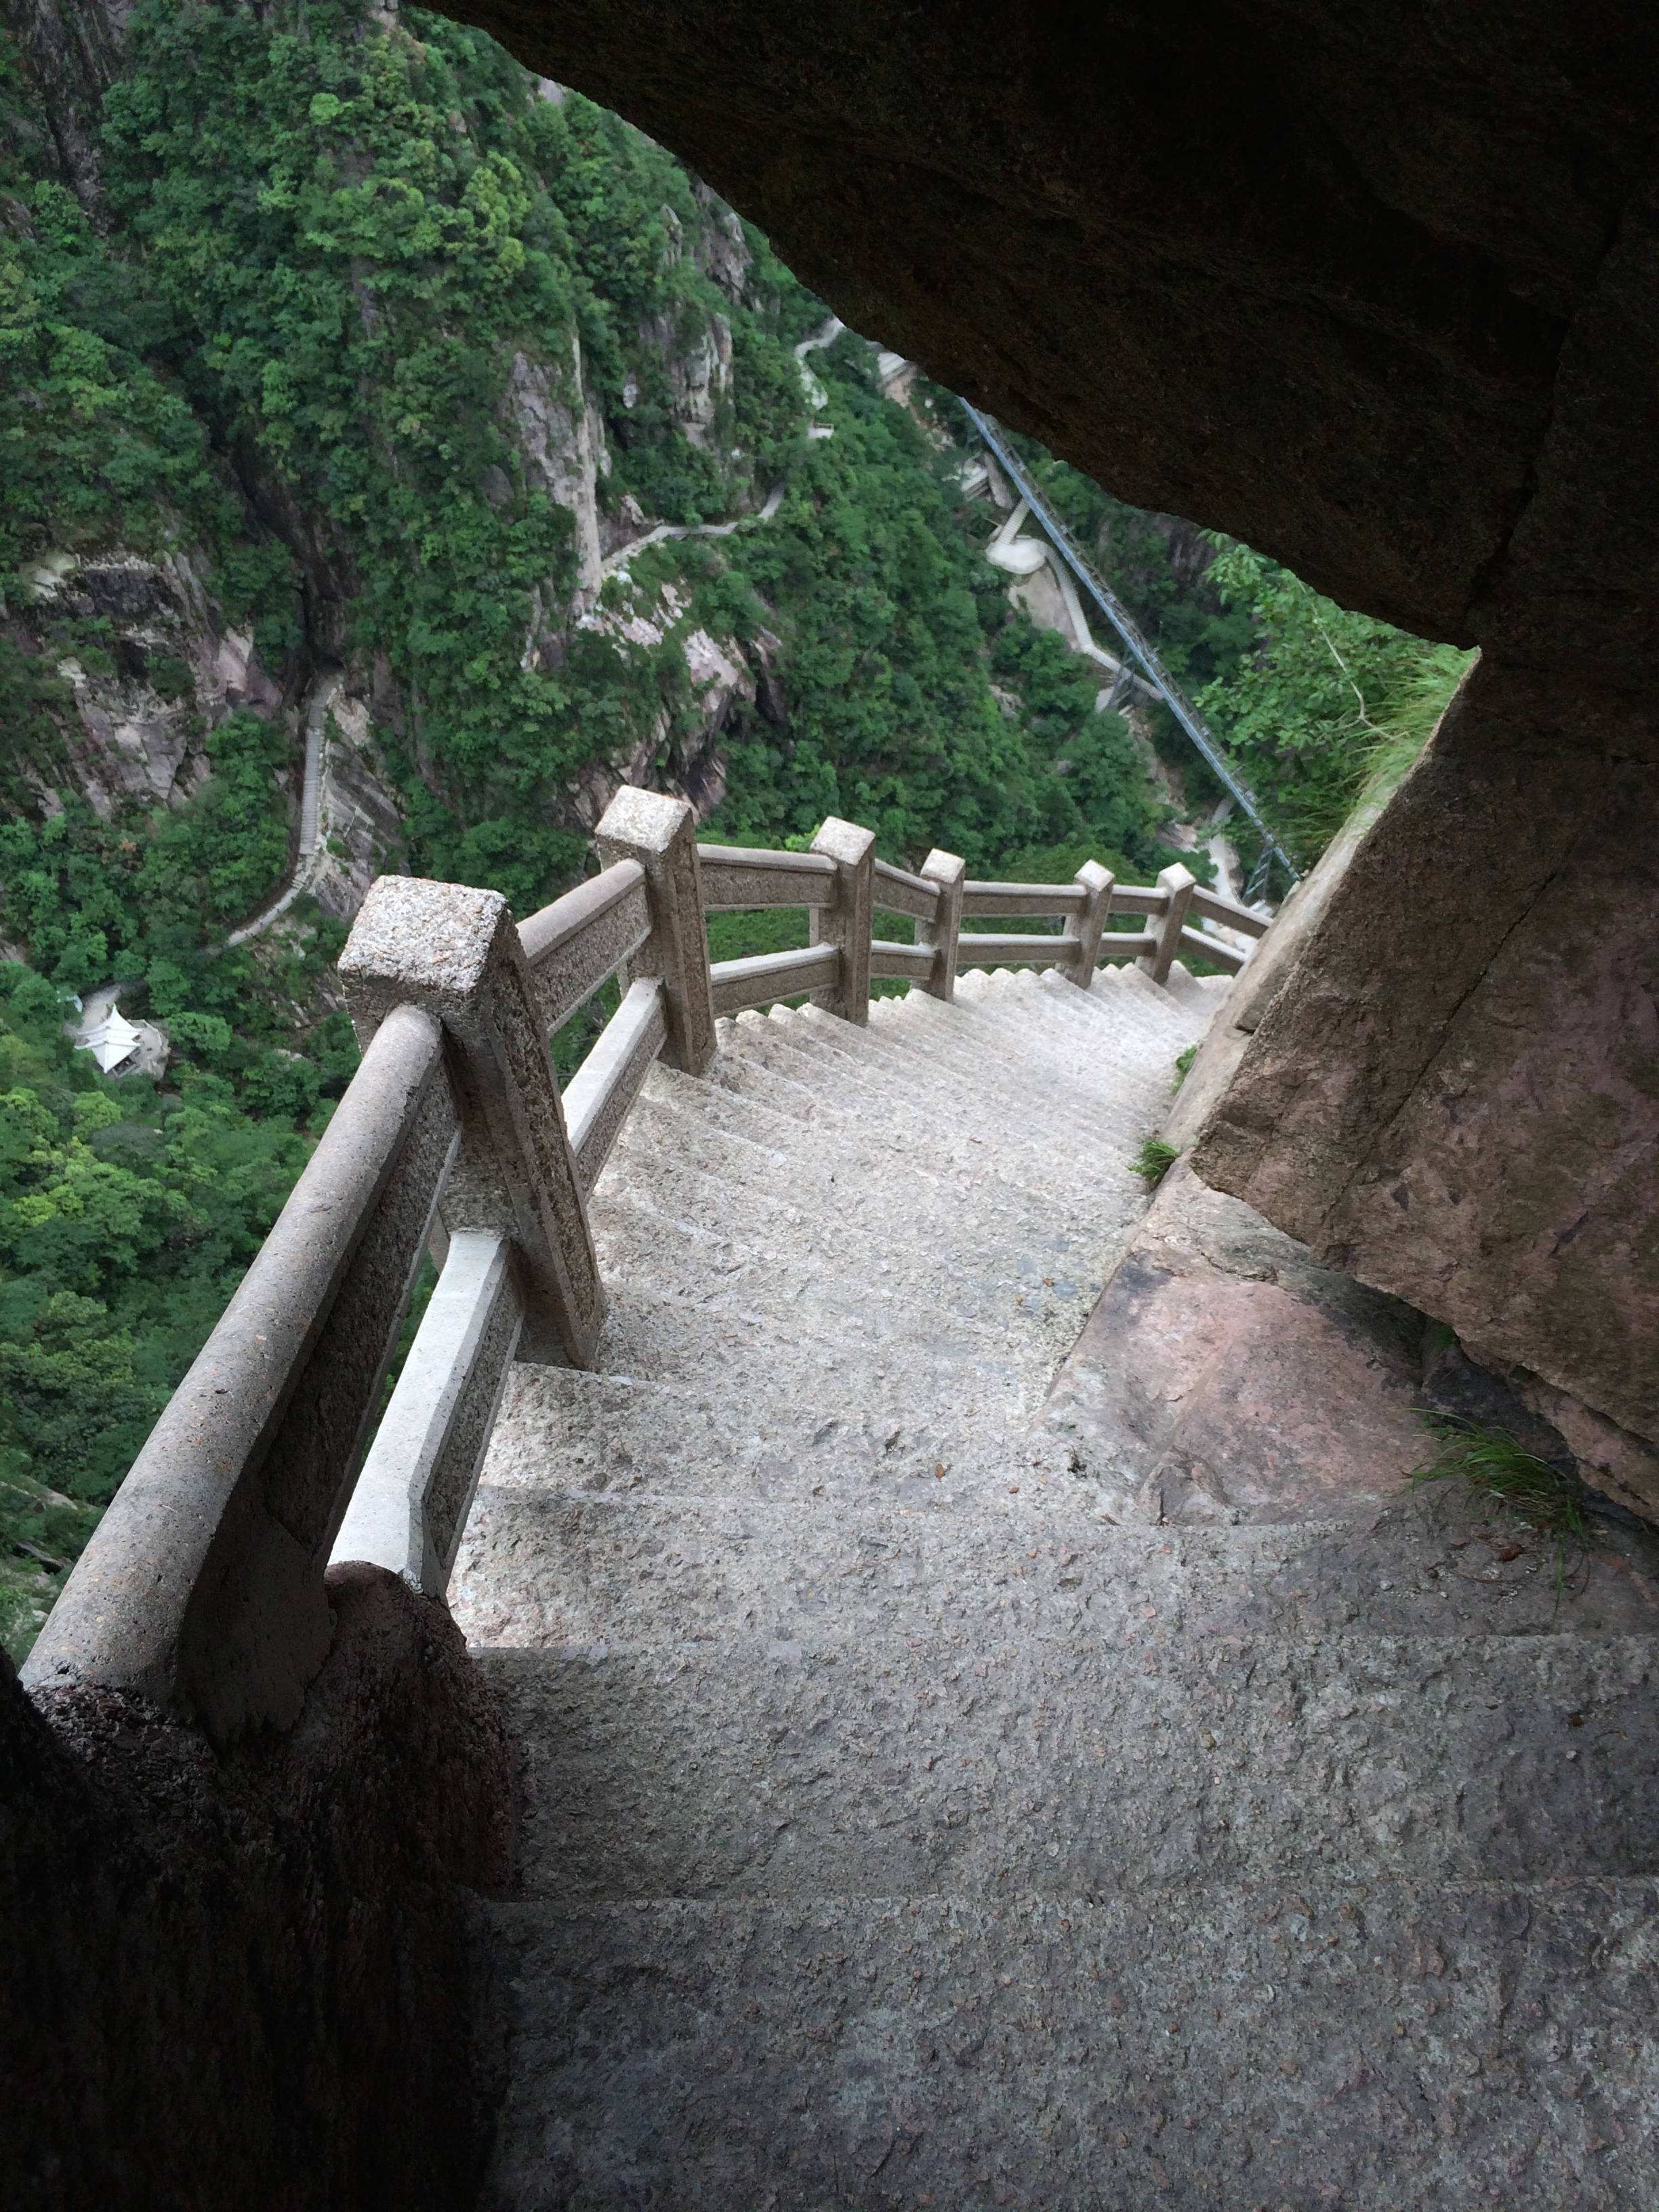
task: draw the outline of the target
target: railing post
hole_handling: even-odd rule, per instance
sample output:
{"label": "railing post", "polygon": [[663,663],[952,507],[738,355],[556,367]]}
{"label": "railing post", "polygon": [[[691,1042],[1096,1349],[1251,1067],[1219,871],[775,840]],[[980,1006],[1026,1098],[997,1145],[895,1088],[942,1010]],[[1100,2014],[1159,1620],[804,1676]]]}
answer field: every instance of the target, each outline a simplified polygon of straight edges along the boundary
{"label": "railing post", "polygon": [[962,915],[965,860],[938,848],[932,850],[919,872],[939,886],[939,906],[933,922],[916,922],[916,943],[933,948],[934,958],[932,975],[924,988],[927,994],[947,1002],[953,1000]]}
{"label": "railing post", "polygon": [[650,939],[625,963],[625,982],[659,977],[666,1001],[667,1042],[662,1056],[672,1065],[696,1076],[706,1071],[716,1048],[694,811],[688,801],[625,784],[614,795],[594,833],[600,856],[606,863],[635,859],[646,871],[653,927]]}
{"label": "railing post", "polygon": [[828,817],[820,827],[810,849],[830,859],[836,867],[836,900],[832,907],[811,908],[810,940],[812,945],[834,944],[839,955],[836,984],[811,993],[811,1004],[858,1025],[868,1025],[875,833],[836,817]]}
{"label": "railing post", "polygon": [[1164,896],[1164,906],[1155,924],[1156,950],[1151,954],[1141,957],[1136,964],[1157,983],[1164,986],[1180,948],[1181,937],[1196,879],[1182,864],[1174,864],[1160,872],[1156,883]]}
{"label": "railing post", "polygon": [[447,1232],[494,1231],[512,1240],[520,1262],[526,1310],[520,1357],[539,1363],[591,1366],[605,1307],[599,1269],[532,981],[507,902],[497,892],[411,878],[383,876],[369,889],[338,965],[359,1038],[365,1043],[392,1006],[403,1002],[422,1006],[442,1021],[465,1109],[461,1150],[440,1209]]}
{"label": "railing post", "polygon": [[1063,971],[1083,990],[1088,991],[1092,986],[1102,934],[1109,909],[1115,877],[1099,863],[1087,861],[1073,878],[1081,896],[1079,910],[1066,919],[1062,936],[1077,943],[1078,950],[1071,966]]}

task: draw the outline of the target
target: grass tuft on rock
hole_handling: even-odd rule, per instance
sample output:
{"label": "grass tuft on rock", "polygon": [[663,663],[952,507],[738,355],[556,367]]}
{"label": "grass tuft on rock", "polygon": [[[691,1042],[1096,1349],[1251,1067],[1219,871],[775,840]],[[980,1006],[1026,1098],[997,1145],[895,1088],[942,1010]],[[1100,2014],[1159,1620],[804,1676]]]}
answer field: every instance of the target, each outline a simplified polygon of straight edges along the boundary
{"label": "grass tuft on rock", "polygon": [[1460,1480],[1472,1494],[1494,1508],[1516,1530],[1534,1536],[1554,1549],[1556,1568],[1556,1600],[1559,1605],[1570,1551],[1576,1555],[1588,1540],[1589,1530],[1581,1488],[1574,1478],[1524,1449],[1509,1430],[1450,1414],[1429,1415],[1427,1423],[1439,1443],[1435,1457],[1409,1477],[1414,1486],[1444,1479]]}
{"label": "grass tuft on rock", "polygon": [[1177,1148],[1158,1137],[1147,1138],[1129,1164],[1133,1172],[1146,1180],[1149,1188],[1157,1187],[1180,1155]]}
{"label": "grass tuft on rock", "polygon": [[1179,1091],[1197,1056],[1199,1046],[1195,1041],[1185,1048],[1176,1057],[1175,1063],[1176,1075],[1170,1087],[1172,1093]]}

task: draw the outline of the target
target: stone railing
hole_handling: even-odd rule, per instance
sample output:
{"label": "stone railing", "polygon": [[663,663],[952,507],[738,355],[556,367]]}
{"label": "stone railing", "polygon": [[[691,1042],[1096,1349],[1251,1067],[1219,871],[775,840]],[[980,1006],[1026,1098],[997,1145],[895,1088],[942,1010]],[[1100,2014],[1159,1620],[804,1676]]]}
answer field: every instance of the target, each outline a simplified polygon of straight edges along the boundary
{"label": "stone railing", "polygon": [[[406,878],[381,878],[363,902],[339,968],[364,1057],[313,1158],[201,1354],[164,1412],[60,1596],[25,1670],[31,1686],[94,1686],[135,1695],[225,1740],[254,1726],[291,1724],[330,1646],[329,1563],[368,1560],[434,1596],[445,1589],[513,1359],[591,1365],[605,1306],[586,1200],[653,1060],[700,1075],[714,1055],[716,1017],[799,994],[855,1024],[867,1021],[871,981],[896,977],[948,1000],[962,966],[1055,966],[1086,990],[1100,962],[1135,959],[1160,983],[1182,950],[1237,969],[1245,956],[1191,925],[1196,915],[1255,937],[1267,921],[1200,888],[1184,867],[1165,869],[1155,887],[1121,886],[1092,862],[1067,886],[972,882],[961,859],[936,850],[915,875],[875,859],[873,832],[832,818],[804,854],[697,846],[685,802],[625,787],[599,825],[602,872],[517,927],[500,894]],[[780,907],[806,908],[811,942],[799,950],[710,964],[705,914]],[[546,1042],[613,975],[623,981],[622,1002],[561,1097]],[[416,1274],[428,1249],[441,1264],[437,1285],[388,1404],[385,1385]],[[964,934],[963,919],[1056,918],[1061,934]],[[914,944],[876,938],[877,912],[910,918]],[[1133,933],[1106,930],[1112,914],[1144,921]]]}

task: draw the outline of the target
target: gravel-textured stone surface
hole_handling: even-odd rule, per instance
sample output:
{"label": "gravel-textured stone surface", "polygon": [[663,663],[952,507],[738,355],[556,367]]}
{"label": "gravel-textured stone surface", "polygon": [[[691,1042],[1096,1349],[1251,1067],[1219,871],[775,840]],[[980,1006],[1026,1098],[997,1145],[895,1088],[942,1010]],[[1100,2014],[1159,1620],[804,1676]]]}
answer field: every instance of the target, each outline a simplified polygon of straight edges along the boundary
{"label": "gravel-textured stone surface", "polygon": [[[1397,1459],[1366,1468],[1367,1407],[1353,1405],[1353,1481],[1264,1488],[1237,1522],[1139,1516],[1056,1420],[1115,1355],[1098,1317],[1045,1414],[1054,1372],[1128,1243],[1168,1269],[1325,1294],[1303,1251],[1228,1202],[1173,1196],[1150,1221],[1126,1159],[1166,1109],[1173,1057],[1208,1019],[1213,991],[1159,994],[1131,970],[1083,995],[1057,979],[969,977],[957,1005],[887,1000],[862,1033],[814,1012],[726,1023],[707,1080],[657,1073],[595,1196],[594,1230],[612,1302],[599,1373],[519,1369],[458,1565],[452,1599],[520,1746],[520,1891],[479,1923],[501,2118],[487,2202],[499,2212],[627,2208],[1209,2208],[1646,2205],[1654,2080],[1659,1542],[1612,1519],[1565,1575],[1448,1488],[1401,1494]],[[1380,1302],[1351,1318],[1375,1329],[1394,1408],[1411,1319]],[[1127,1306],[1122,1359],[1147,1322]]]}

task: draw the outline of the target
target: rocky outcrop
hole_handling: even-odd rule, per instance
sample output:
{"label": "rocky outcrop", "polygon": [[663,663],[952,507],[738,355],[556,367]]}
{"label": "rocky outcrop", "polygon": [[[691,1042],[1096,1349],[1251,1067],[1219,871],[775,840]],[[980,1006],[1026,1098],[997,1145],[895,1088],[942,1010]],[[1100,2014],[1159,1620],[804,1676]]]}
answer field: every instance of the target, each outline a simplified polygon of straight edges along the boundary
{"label": "rocky outcrop", "polygon": [[580,626],[605,637],[623,653],[655,653],[671,638],[685,664],[690,706],[677,713],[665,703],[628,759],[591,762],[581,773],[574,801],[578,817],[591,831],[623,783],[649,786],[664,783],[690,800],[701,817],[714,811],[726,792],[720,744],[732,722],[750,708],[776,713],[776,687],[769,665],[780,648],[776,637],[762,631],[746,650],[732,639],[717,639],[702,626],[687,623],[688,601],[672,581],[650,594],[634,589],[629,580],[627,599],[583,616]]}
{"label": "rocky outcrop", "polygon": [[46,134],[37,155],[42,164],[91,210],[97,209],[99,196],[97,134],[103,95],[118,68],[124,34],[133,11],[134,0],[0,0],[0,20],[16,41],[27,70],[43,91]]}
{"label": "rocky outcrop", "polygon": [[1436,1315],[1495,1365],[1521,1367],[1639,1437],[1659,1441],[1659,968],[1656,967],[1659,735],[1640,701],[1563,681],[1552,684],[1481,664],[1452,703],[1431,750],[1362,843],[1309,947],[1266,1011],[1193,1157],[1201,1176],[1247,1200],[1328,1260]]}
{"label": "rocky outcrop", "polygon": [[[578,605],[584,610],[595,601],[602,583],[601,523],[598,487],[611,469],[602,417],[585,391],[580,339],[571,333],[568,381],[556,389],[555,368],[520,351],[512,360],[502,405],[512,437],[523,459],[526,479],[572,515],[578,566]],[[550,633],[562,629],[567,610],[544,604],[538,592],[532,623],[537,647],[545,652]]]}
{"label": "rocky outcrop", "polygon": [[194,1732],[111,1693],[47,1693],[32,1705],[0,1657],[0,1909],[7,1929],[8,1972],[0,1978],[0,2063],[7,2085],[0,2188],[12,2212],[70,2212],[94,2202],[125,2212],[161,2205],[275,2206],[306,2212],[393,2203],[441,2212],[470,2202],[481,2151],[477,2085],[469,2072],[468,1926],[471,1893],[506,1878],[508,1776],[501,1723],[445,1609],[378,1570],[356,1566],[331,1576],[334,1645],[294,1731],[216,1753]]}
{"label": "rocky outcrop", "polygon": [[[204,736],[226,714],[244,706],[273,716],[283,707],[283,686],[261,664],[252,636],[230,626],[211,593],[211,568],[199,550],[169,553],[151,561],[117,545],[86,555],[49,550],[24,571],[28,601],[7,617],[8,632],[26,653],[50,664],[73,700],[74,718],[62,716],[63,758],[32,762],[33,780],[48,811],[56,810],[52,770],[64,769],[101,818],[108,820],[123,799],[145,806],[180,805],[210,774]],[[92,617],[109,626],[97,658],[64,652],[53,639],[57,619],[65,616]]]}

